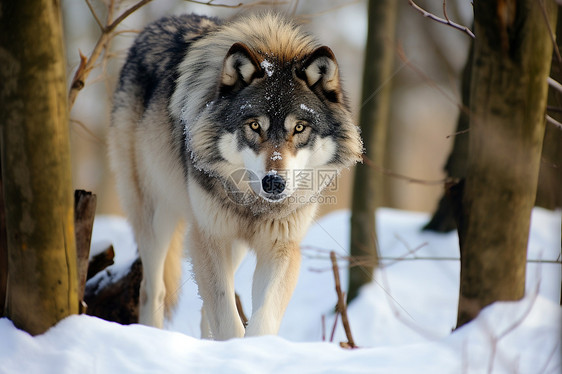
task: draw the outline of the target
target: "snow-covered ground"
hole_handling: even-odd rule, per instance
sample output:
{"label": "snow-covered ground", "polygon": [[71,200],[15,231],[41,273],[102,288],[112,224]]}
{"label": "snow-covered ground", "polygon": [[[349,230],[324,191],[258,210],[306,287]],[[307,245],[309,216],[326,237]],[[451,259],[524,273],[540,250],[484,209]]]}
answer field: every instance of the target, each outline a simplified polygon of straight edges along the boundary
{"label": "snow-covered ground", "polygon": [[[260,373],[452,373],[519,373],[540,374],[561,372],[561,331],[562,310],[560,304],[561,264],[533,262],[527,266],[527,296],[520,302],[496,303],[482,311],[476,320],[454,332],[459,281],[458,245],[455,233],[443,235],[419,231],[428,217],[424,214],[383,209],[378,212],[379,247],[384,260],[374,282],[363,289],[358,298],[348,309],[353,336],[360,349],[348,350],[340,348],[338,342],[347,340],[338,322],[333,343],[321,341],[330,339],[334,318],[332,313],[336,298],[328,251],[333,250],[341,256],[340,269],[344,289],[346,285],[346,262],[344,257],[348,247],[349,212],[337,212],[318,220],[302,243],[303,260],[300,280],[281,327],[280,335],[218,342],[199,340],[199,299],[186,262],[180,304],[174,319],[167,324],[167,331],[137,325],[123,326],[87,316],[68,317],[43,335],[34,337],[16,329],[8,319],[0,319],[0,374],[39,373],[68,374],[83,373]],[[529,260],[557,260],[560,255],[560,213],[534,209],[529,248]],[[135,251],[130,229],[122,219],[114,217],[97,217],[94,229],[94,250],[112,241],[117,251],[116,261],[124,266],[134,257]],[[247,314],[251,314],[250,283],[255,259],[248,257],[237,274],[236,284]]]}

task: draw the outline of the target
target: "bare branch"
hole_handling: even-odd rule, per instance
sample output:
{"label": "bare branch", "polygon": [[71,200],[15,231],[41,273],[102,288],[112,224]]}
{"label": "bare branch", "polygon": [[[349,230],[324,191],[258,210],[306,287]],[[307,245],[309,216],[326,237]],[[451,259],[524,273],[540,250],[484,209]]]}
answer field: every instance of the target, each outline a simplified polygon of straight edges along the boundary
{"label": "bare branch", "polygon": [[91,13],[94,18],[100,29],[101,30],[103,31],[104,27],[97,15],[90,1],[91,0],[85,0],[86,3]]}
{"label": "bare branch", "polygon": [[88,58],[79,50],[79,54],[80,62],[78,67],[73,78],[71,86],[71,90],[73,89],[80,90],[84,87],[85,83],[82,77],[87,74],[86,69]]}
{"label": "bare branch", "polygon": [[110,19],[113,12],[113,0],[110,4],[110,9],[108,16],[107,26],[102,28],[102,32],[89,58],[84,63],[84,59],[81,54],[81,62],[75,74],[71,84],[68,99],[68,106],[70,111],[76,99],[78,92],[84,87],[86,79],[93,68],[98,58],[105,50],[109,41],[113,36],[112,31],[125,19],[134,12],[153,0],[141,0],[122,13],[119,17],[110,23]]}
{"label": "bare branch", "polygon": [[458,131],[452,134],[446,136],[446,139],[448,139],[454,136],[465,134],[471,131],[469,130],[471,129],[466,129],[464,130]]}
{"label": "bare branch", "polygon": [[370,159],[363,155],[363,161],[366,165],[383,174],[387,176],[406,181],[410,183],[420,184],[425,185],[439,185],[451,182],[457,181],[457,178],[448,177],[443,179],[435,180],[425,180],[411,177],[391,171],[373,163]]}
{"label": "bare branch", "polygon": [[76,119],[71,118],[69,122],[74,123],[84,130],[94,141],[94,142],[100,144],[98,145],[103,145],[104,143],[105,142],[94,133],[82,122]]}
{"label": "bare branch", "polygon": [[152,1],[153,0],[141,0],[129,8],[125,11],[115,20],[108,26],[107,25],[104,29],[104,34],[109,34],[114,29],[125,19],[130,15],[145,5]]}
{"label": "bare branch", "polygon": [[337,310],[341,313],[342,321],[346,336],[348,340],[347,344],[341,346],[343,347],[356,348],[352,335],[347,314],[347,310],[345,302],[345,298],[341,288],[339,274],[339,269],[337,264],[336,255],[334,251],[330,251],[330,257],[332,262],[332,266],[335,282],[335,286],[338,299]]}
{"label": "bare branch", "polygon": [[446,0],[443,0],[443,13],[446,21],[449,22],[450,22],[450,20],[447,13],[447,4]]}
{"label": "bare branch", "polygon": [[398,56],[403,62],[407,66],[424,80],[430,86],[437,90],[441,94],[450,102],[459,108],[459,110],[466,114],[466,115],[470,116],[470,110],[456,99],[449,94],[433,80],[422,70],[413,64],[407,57],[404,51],[400,45],[396,48]]}
{"label": "bare branch", "polygon": [[340,313],[336,309],[335,319],[334,317],[334,322],[331,333],[329,342],[331,343],[334,341],[335,333],[337,326],[337,325],[339,318]]}
{"label": "bare branch", "polygon": [[244,5],[242,4],[244,3],[239,3],[235,5],[221,4],[214,4],[214,0],[205,1],[189,0],[184,0],[184,1],[202,5],[212,6],[216,7],[233,8],[238,8]]}
{"label": "bare branch", "polygon": [[217,4],[214,2],[215,0],[202,1],[196,0],[184,0],[184,1],[197,4],[209,6],[214,7],[231,8],[232,9],[244,7],[249,7],[263,5],[276,5],[285,4],[288,2],[268,1],[256,1],[251,3],[245,4],[241,2],[237,4],[229,5],[231,4]]}
{"label": "bare branch", "polygon": [[547,82],[549,86],[555,89],[559,92],[562,93],[562,84],[557,81],[551,77],[547,77]]}
{"label": "bare branch", "polygon": [[412,0],[408,0],[410,5],[424,16],[437,22],[452,27],[465,33],[472,38],[476,37],[471,30],[467,27],[461,25],[449,20],[446,11],[446,3],[445,1],[443,7],[446,19],[441,18],[425,10],[419,6]]}
{"label": "bare branch", "polygon": [[560,122],[548,115],[546,115],[546,120],[549,124],[550,123],[555,126],[561,130],[562,130],[562,123]]}

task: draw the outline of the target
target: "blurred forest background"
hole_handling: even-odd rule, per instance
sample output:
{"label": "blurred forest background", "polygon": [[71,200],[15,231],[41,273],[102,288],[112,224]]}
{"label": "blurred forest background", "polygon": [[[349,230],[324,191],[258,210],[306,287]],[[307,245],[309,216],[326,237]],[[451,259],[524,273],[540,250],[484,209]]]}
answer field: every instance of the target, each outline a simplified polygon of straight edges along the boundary
{"label": "blurred forest background", "polygon": [[[376,165],[391,172],[421,180],[421,183],[390,175],[385,178],[385,191],[373,191],[382,194],[384,206],[417,211],[433,212],[443,191],[444,165],[453,144],[460,97],[460,74],[466,59],[470,38],[465,34],[425,18],[405,1],[399,1],[394,69],[387,82],[392,88],[391,108],[387,148],[386,165]],[[182,0],[155,0],[134,13],[119,26],[118,35],[111,40],[108,53],[99,60],[78,96],[70,114],[73,187],[92,191],[98,195],[97,214],[121,214],[106,155],[105,137],[108,128],[112,94],[119,71],[127,52],[137,33],[148,23],[164,15],[191,12],[227,18],[248,10],[243,7],[229,8],[197,4]],[[367,25],[367,0],[289,0],[285,1],[260,1],[251,6],[251,11],[273,7],[295,14],[298,20],[323,43],[331,47],[336,54],[352,110],[357,117],[361,105],[370,105],[361,101],[361,86]],[[80,62],[80,52],[88,57],[99,37],[100,30],[85,1],[62,0],[67,61],[67,77],[69,83]],[[352,171],[345,171],[340,178],[336,194],[337,204],[323,205],[320,215],[336,209],[349,208],[350,202]],[[470,0],[448,0],[447,5],[448,16],[456,22],[470,27],[472,23],[472,5]],[[420,0],[416,3],[431,13],[442,15],[443,1]],[[110,0],[91,0],[91,5],[103,22]],[[223,0],[212,3],[235,6],[241,2],[248,5],[254,2]],[[135,1],[124,1],[119,3],[121,11],[132,5]]]}

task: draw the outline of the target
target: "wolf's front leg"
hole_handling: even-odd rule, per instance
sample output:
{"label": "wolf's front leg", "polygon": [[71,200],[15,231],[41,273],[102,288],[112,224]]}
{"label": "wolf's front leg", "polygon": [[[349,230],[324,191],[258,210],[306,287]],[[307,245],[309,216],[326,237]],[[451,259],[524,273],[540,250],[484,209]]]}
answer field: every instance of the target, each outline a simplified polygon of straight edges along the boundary
{"label": "wolf's front leg", "polygon": [[284,243],[275,245],[272,249],[263,248],[257,251],[257,262],[253,280],[252,297],[253,311],[246,330],[246,336],[277,334],[282,319],[297,282],[300,268],[300,249],[298,243]]}
{"label": "wolf's front leg", "polygon": [[215,341],[244,336],[244,327],[238,313],[235,302],[234,279],[235,263],[239,260],[233,259],[232,248],[232,243],[210,237],[193,226],[189,233],[190,249],[194,272],[200,295],[203,300],[204,317]]}

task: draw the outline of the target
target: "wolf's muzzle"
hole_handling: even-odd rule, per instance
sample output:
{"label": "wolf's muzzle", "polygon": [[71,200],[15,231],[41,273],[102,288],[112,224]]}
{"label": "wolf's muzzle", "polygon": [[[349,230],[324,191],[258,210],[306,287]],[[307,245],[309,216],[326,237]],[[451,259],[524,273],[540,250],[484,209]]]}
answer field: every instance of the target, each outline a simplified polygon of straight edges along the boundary
{"label": "wolf's muzzle", "polygon": [[280,175],[276,174],[267,174],[262,180],[262,187],[264,191],[269,194],[275,195],[279,195],[285,190],[286,184],[285,180]]}

